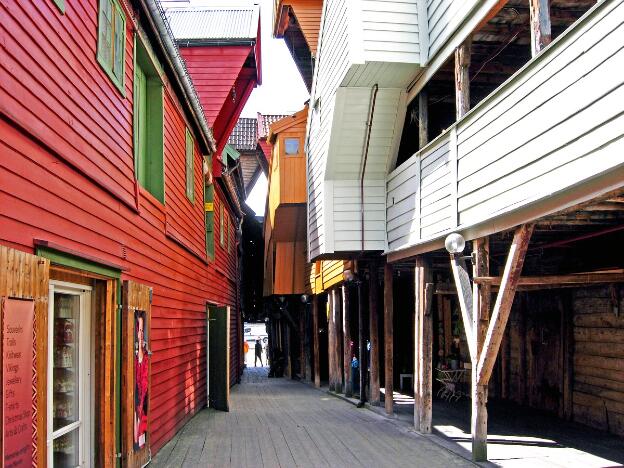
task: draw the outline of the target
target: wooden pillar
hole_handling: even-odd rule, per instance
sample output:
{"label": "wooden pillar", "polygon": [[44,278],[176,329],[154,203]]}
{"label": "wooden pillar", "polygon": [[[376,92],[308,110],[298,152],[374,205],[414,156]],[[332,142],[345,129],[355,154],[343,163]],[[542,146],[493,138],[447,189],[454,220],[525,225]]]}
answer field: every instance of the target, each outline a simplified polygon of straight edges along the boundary
{"label": "wooden pillar", "polygon": [[319,317],[318,296],[313,294],[312,301],[312,318],[313,352],[313,363],[314,381],[314,385],[316,388],[320,388],[320,372],[319,327]]}
{"label": "wooden pillar", "polygon": [[352,340],[350,328],[350,297],[349,286],[342,284],[342,300],[343,304],[342,317],[343,341],[343,358],[344,380],[344,387],[345,395],[349,397],[353,395],[353,391],[351,379],[351,361],[352,357],[351,355],[352,351],[351,344]]}
{"label": "wooden pillar", "polygon": [[363,406],[366,401],[366,393],[367,371],[368,366],[367,361],[367,350],[366,345],[367,333],[366,335],[367,322],[364,311],[364,298],[362,281],[358,280],[357,284],[358,298],[358,330],[359,352],[359,383],[360,387],[359,392],[359,398],[360,400],[358,404],[359,407]]}
{"label": "wooden pillar", "polygon": [[419,135],[419,149],[421,149],[427,145],[429,141],[428,136],[428,95],[426,90],[421,90],[418,97],[418,113]]}
{"label": "wooden pillar", "polygon": [[335,376],[336,379],[335,384],[335,391],[338,393],[342,393],[343,389],[343,384],[342,345],[343,341],[342,336],[342,303],[340,290],[337,286],[331,291],[334,297],[333,302],[335,310],[334,311],[334,329],[335,345],[333,350],[334,354]]}
{"label": "wooden pillar", "polygon": [[385,389],[385,410],[388,415],[393,415],[393,321],[393,265],[387,262],[384,267],[384,355],[385,381],[384,385]]}
{"label": "wooden pillar", "polygon": [[424,256],[417,256],[415,270],[415,335],[414,339],[415,349],[414,392],[415,399],[414,418],[414,425],[416,430],[422,433],[430,433],[432,416],[432,346],[433,336],[431,306],[433,295],[433,285],[429,266]]}
{"label": "wooden pillar", "polygon": [[370,350],[370,404],[377,406],[380,404],[380,387],[379,364],[379,334],[378,319],[379,309],[378,304],[379,294],[378,271],[378,264],[376,260],[371,260],[369,270],[369,329],[371,349]]}
{"label": "wooden pillar", "polygon": [[529,0],[530,8],[531,49],[532,56],[535,56],[552,41],[551,33],[551,25],[549,7],[549,0]]}
{"label": "wooden pillar", "polygon": [[[471,382],[471,400],[472,404],[471,423],[472,447],[473,459],[479,461],[487,460],[487,409],[488,387],[487,382],[483,384],[478,384],[478,359],[472,363]],[[474,347],[477,356],[481,355],[486,334],[488,329],[491,292],[491,287],[488,283],[479,285],[475,283],[473,287],[473,321],[472,328],[474,332],[472,338],[475,342]],[[479,238],[473,242],[473,251],[476,255],[473,270],[473,277],[482,277],[489,276],[489,238]]]}
{"label": "wooden pillar", "polygon": [[305,347],[305,311],[307,307],[305,304],[300,306],[299,321],[299,350],[300,356],[299,355],[300,368],[300,376],[301,380],[305,380],[306,376]]}
{"label": "wooden pillar", "polygon": [[327,326],[328,334],[328,347],[329,389],[330,391],[334,391],[336,382],[334,357],[335,343],[335,332],[334,327],[335,323],[334,316],[334,298],[333,289],[328,292],[328,300],[327,304],[328,310],[328,322]]}
{"label": "wooden pillar", "polygon": [[470,37],[455,50],[455,80],[456,102],[456,116],[457,120],[461,119],[470,109],[470,88],[469,69],[471,61],[472,38]]}

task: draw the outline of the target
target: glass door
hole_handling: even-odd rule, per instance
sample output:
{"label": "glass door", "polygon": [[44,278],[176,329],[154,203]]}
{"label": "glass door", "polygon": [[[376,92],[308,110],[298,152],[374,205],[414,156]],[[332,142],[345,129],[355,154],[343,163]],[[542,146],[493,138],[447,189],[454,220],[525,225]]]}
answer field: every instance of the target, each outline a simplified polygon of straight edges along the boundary
{"label": "glass door", "polygon": [[90,320],[91,293],[89,287],[59,283],[52,283],[50,287],[48,342],[48,466],[67,467],[90,466],[90,447],[91,434],[90,421],[91,356],[90,335]]}

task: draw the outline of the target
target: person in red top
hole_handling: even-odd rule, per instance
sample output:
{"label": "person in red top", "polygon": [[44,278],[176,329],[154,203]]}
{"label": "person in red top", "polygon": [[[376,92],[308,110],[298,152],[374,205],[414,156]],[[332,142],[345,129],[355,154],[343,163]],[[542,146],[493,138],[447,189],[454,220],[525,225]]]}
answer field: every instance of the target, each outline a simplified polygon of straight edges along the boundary
{"label": "person in red top", "polygon": [[135,448],[140,448],[144,446],[146,441],[148,401],[148,384],[149,358],[147,350],[147,346],[144,338],[145,334],[145,311],[139,311],[135,313],[135,342],[137,346],[135,353],[135,406],[134,429],[134,442]]}

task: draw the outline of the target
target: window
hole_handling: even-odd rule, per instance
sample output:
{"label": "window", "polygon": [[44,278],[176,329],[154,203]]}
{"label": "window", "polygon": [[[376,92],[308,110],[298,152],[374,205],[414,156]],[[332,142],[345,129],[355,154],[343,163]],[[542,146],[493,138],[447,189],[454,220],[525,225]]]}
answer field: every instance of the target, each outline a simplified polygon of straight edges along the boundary
{"label": "window", "polygon": [[98,36],[97,60],[121,93],[124,94],[124,76],[126,27],[125,24],[125,16],[117,0],[99,0],[99,7]]}
{"label": "window", "polygon": [[192,136],[190,132],[187,127],[186,132],[186,195],[192,204],[194,201],[194,141]]}
{"label": "window", "polygon": [[135,174],[140,184],[163,204],[165,200],[164,185],[164,147],[163,124],[164,119],[163,108],[163,87],[159,72],[160,68],[148,46],[137,35],[136,47],[134,83],[134,140]]}
{"label": "window", "polygon": [[284,140],[285,152],[286,155],[298,155],[299,153],[299,139],[297,138],[285,138]]}
{"label": "window", "polygon": [[227,232],[228,238],[228,249],[227,247],[228,255],[229,253],[230,255],[233,244],[234,239],[233,238],[233,224],[229,222],[229,217],[228,219],[228,228]]}
{"label": "window", "polygon": [[224,238],[225,231],[224,233],[225,225],[225,218],[224,207],[222,203],[220,205],[220,246],[224,248],[225,236]]}

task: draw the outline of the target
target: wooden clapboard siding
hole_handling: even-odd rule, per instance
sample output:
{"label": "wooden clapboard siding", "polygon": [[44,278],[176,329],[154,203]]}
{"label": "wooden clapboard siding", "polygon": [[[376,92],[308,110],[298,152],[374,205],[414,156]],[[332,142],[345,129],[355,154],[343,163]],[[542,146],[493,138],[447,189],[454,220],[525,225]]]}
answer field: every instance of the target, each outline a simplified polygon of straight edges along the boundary
{"label": "wooden clapboard siding", "polygon": [[291,294],[303,294],[305,291],[305,281],[304,277],[305,271],[305,245],[303,241],[297,242],[275,242],[276,251],[275,270],[275,279],[272,294],[282,295]]}
{"label": "wooden clapboard siding", "polygon": [[[206,302],[232,306],[232,343],[238,343],[237,278],[234,221],[229,222],[230,251],[216,242],[214,262],[206,263],[202,194],[201,155],[197,144],[194,153],[195,200],[192,204],[185,195],[185,132],[188,125],[181,105],[165,76],[164,115],[165,205],[142,188],[135,189],[132,137],[133,105],[133,40],[131,21],[127,20],[124,97],[96,62],[98,1],[66,0],[66,14],[61,15],[53,2],[4,2],[0,8],[0,37],[7,50],[0,60],[0,229],[0,243],[29,253],[34,250],[33,239],[47,239],[83,254],[124,266],[123,278],[143,283],[153,288],[152,346],[154,351],[151,402],[152,452],[156,452],[206,401]],[[220,206],[224,202],[230,221],[235,217],[218,184],[215,193],[215,235],[218,240]],[[238,346],[232,344],[232,383],[238,379]]]}
{"label": "wooden clapboard siding", "polygon": [[436,53],[462,23],[465,19],[467,15],[478,2],[475,0],[455,1],[451,0],[427,0],[427,14],[429,50],[428,55],[430,57]]}
{"label": "wooden clapboard siding", "polygon": [[321,18],[322,4],[322,0],[292,0],[289,2],[291,6],[312,55],[316,56]]}
{"label": "wooden clapboard siding", "polygon": [[365,62],[388,62],[411,63],[416,64],[420,63],[420,45],[419,32],[418,1],[362,0],[361,5],[362,38]]}
{"label": "wooden clapboard siding", "polygon": [[616,1],[568,34],[551,49],[549,55],[531,66],[527,66],[498,93],[458,126],[458,207],[460,224],[466,224],[559,191],[615,167],[623,162],[619,156],[624,145],[621,128],[624,122],[624,78],[616,70],[624,68],[624,52],[618,39],[624,32],[624,4]]}
{"label": "wooden clapboard siding", "polygon": [[[394,221],[405,212],[416,213],[416,208],[425,204],[426,190],[405,182],[416,174],[419,155],[412,157],[388,176],[388,207],[390,252],[442,238],[453,229],[479,229],[497,218],[498,230],[518,224],[518,219],[507,227],[504,221],[512,216],[541,216],[578,202],[590,195],[594,197],[622,185],[620,174],[624,169],[624,159],[620,156],[624,148],[624,77],[616,71],[624,68],[624,52],[618,39],[624,32],[624,1],[600,2],[541,53],[436,140],[422,150],[421,154],[429,154],[444,140],[449,141],[448,174],[431,187],[441,190],[445,180],[450,187],[450,202],[437,204],[431,219],[432,230],[415,234],[413,228],[419,224],[414,213],[412,220]],[[561,206],[552,201],[554,196],[559,197]],[[440,196],[449,193],[446,186]]]}
{"label": "wooden clapboard siding", "polygon": [[325,193],[324,183],[326,162],[334,110],[335,94],[349,67],[349,53],[350,41],[348,35],[348,26],[349,18],[346,0],[326,0],[321,25],[319,49],[321,52],[317,58],[313,96],[313,100],[320,99],[322,105],[310,111],[308,140],[309,140],[307,169],[308,173],[308,251],[311,258],[316,257],[325,250],[325,215],[323,207]]}
{"label": "wooden clapboard siding", "polygon": [[[332,223],[334,252],[342,251],[347,252],[357,251],[362,248],[361,217],[361,203],[360,182],[356,180],[337,180],[331,181],[333,195],[332,200],[332,206],[328,207],[333,211],[334,222]],[[385,250],[386,246],[385,237],[385,184],[383,179],[366,179],[364,183],[364,250]]]}
{"label": "wooden clapboard siding", "polygon": [[83,173],[126,205],[134,206],[134,190],[132,140],[132,114],[133,38],[127,21],[125,68],[125,93],[128,99],[123,99],[119,91],[96,61],[98,1],[94,0],[66,0],[66,14],[61,15],[53,2],[4,2],[2,8],[2,20],[0,27],[4,53],[0,70],[0,112],[28,131],[34,133],[42,142],[60,155],[62,159]]}
{"label": "wooden clapboard siding", "polygon": [[[232,102],[232,89],[236,88],[236,103],[244,103],[243,93],[246,83],[242,83],[248,78],[243,69],[245,62],[254,48],[250,45],[239,46],[226,45],[222,46],[198,47],[180,47],[180,53],[184,59],[208,121],[209,125],[214,128],[214,136],[217,141],[227,140],[230,132],[226,135],[226,122],[231,120],[232,109],[229,109],[228,102]],[[234,119],[238,118],[241,108]]]}
{"label": "wooden clapboard siding", "polygon": [[[151,402],[152,406],[153,450],[158,450],[197,409],[205,406],[205,353],[206,301],[236,306],[234,248],[231,254],[216,241],[215,264],[207,264],[165,235],[164,212],[162,205],[146,193],[141,199],[141,217],[121,205],[107,192],[89,185],[87,181],[25,135],[1,120],[0,129],[4,139],[0,147],[0,206],[0,240],[26,252],[33,252],[33,238],[42,238],[59,243],[82,253],[127,266],[128,270],[123,277],[148,284],[154,288],[152,324],[153,373]],[[219,206],[224,196],[217,187],[215,236],[219,236]],[[126,251],[126,259],[121,251],[124,246]],[[238,360],[233,360],[232,373]]]}
{"label": "wooden clapboard siding", "polygon": [[416,239],[429,238],[441,232],[450,227],[452,213],[451,196],[450,152],[448,135],[444,135],[424,150],[416,154],[389,175],[387,186],[387,228],[389,249],[393,250],[412,243]]}
{"label": "wooden clapboard siding", "polygon": [[[620,435],[624,435],[624,346],[624,316],[614,314],[611,292],[607,286],[574,290],[573,299],[573,328],[574,350],[572,412],[574,420],[601,429]],[[623,290],[619,286],[618,297],[622,297]]]}

